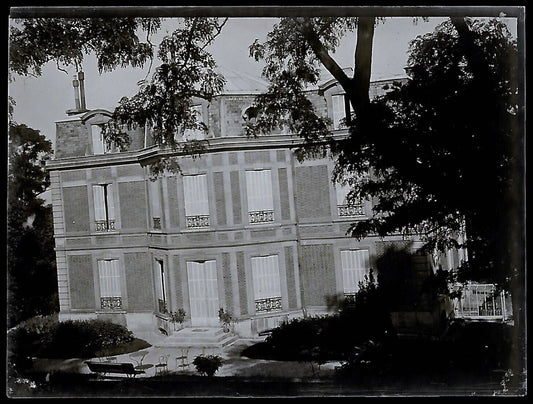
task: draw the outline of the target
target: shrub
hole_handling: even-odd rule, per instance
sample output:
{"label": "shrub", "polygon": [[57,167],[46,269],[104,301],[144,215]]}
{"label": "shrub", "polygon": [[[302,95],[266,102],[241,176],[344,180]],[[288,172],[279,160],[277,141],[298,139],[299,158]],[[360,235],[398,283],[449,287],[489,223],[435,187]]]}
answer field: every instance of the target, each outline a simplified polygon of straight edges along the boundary
{"label": "shrub", "polygon": [[219,320],[222,324],[225,332],[229,332],[231,324],[234,319],[230,312],[224,311],[224,309],[220,308],[218,312]]}
{"label": "shrub", "polygon": [[170,321],[174,323],[178,323],[180,324],[184,322],[185,321],[186,313],[184,309],[183,308],[179,308],[176,312],[170,312]]}
{"label": "shrub", "polygon": [[[383,291],[379,288],[371,272],[360,285],[354,299],[341,301],[337,307],[337,313],[332,315],[310,317],[299,319],[294,319],[274,329],[261,348],[262,354],[272,358],[286,360],[304,360],[319,363],[326,359],[347,359],[355,347],[363,344],[369,340],[379,342],[393,336],[390,314],[383,295]],[[254,354],[253,350],[248,350],[248,354]],[[270,353],[265,349],[268,345]]]}
{"label": "shrub", "polygon": [[133,333],[123,326],[106,321],[98,320],[68,320],[58,324],[47,336],[43,343],[43,348],[40,354],[46,357],[89,357],[94,356],[97,351],[113,346],[133,341]]}
{"label": "shrub", "polygon": [[196,357],[193,361],[193,363],[199,373],[207,376],[212,377],[215,373],[222,365],[222,358],[217,355],[211,355],[205,356],[201,355]]}

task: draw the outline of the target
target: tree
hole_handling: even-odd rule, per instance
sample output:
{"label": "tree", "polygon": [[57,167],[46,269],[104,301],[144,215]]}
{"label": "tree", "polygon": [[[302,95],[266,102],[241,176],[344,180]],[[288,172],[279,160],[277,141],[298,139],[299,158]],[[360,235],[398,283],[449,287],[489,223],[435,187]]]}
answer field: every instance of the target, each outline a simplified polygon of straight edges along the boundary
{"label": "tree", "polygon": [[[351,198],[372,198],[374,215],[370,220],[353,224],[350,230],[355,237],[363,237],[369,234],[387,235],[398,231],[423,236],[428,250],[444,251],[449,248],[467,248],[469,258],[458,270],[459,279],[492,282],[511,292],[516,331],[523,334],[515,341],[517,370],[522,370],[524,304],[523,229],[521,222],[523,205],[523,163],[516,149],[522,143],[518,96],[519,59],[517,46],[503,23],[497,20],[482,21],[453,19],[442,24],[433,32],[417,38],[411,43],[408,64],[409,79],[404,85],[399,84],[384,96],[371,103],[364,121],[354,117],[349,137],[334,146],[337,153],[336,178],[347,178],[352,187]],[[363,181],[357,179],[367,169],[374,173]],[[373,125],[369,132],[365,120],[370,118]],[[457,236],[465,231],[466,239],[462,240]]]}
{"label": "tree", "polygon": [[[161,18],[143,18],[124,17],[120,18],[31,18],[19,20],[10,30],[10,70],[20,75],[41,75],[41,66],[50,61],[55,61],[59,69],[65,66],[74,65],[77,71],[82,70],[83,60],[88,55],[95,53],[100,73],[127,66],[142,67],[157,56],[161,64],[155,68],[151,80],[145,80],[138,93],[130,99],[123,97],[113,114],[113,119],[102,128],[107,143],[127,144],[126,128],[149,125],[156,143],[168,147],[173,151],[193,155],[201,153],[205,148],[205,142],[194,140],[179,144],[175,139],[175,134],[189,129],[207,132],[207,127],[196,120],[195,112],[191,108],[195,99],[211,100],[214,95],[222,90],[225,78],[215,71],[216,63],[212,56],[206,49],[220,33],[227,19],[197,17],[180,19],[175,30],[163,38],[156,48],[149,38],[161,28]],[[179,170],[176,160],[169,156],[153,163],[152,168],[157,173],[167,169],[175,171]],[[144,42],[139,38],[138,33],[145,33],[147,38]]]}
{"label": "tree", "polygon": [[37,314],[50,314],[57,310],[57,284],[53,232],[52,209],[50,205],[44,206],[44,201],[38,196],[49,186],[49,178],[44,166],[45,159],[50,157],[52,143],[37,131],[22,124],[11,123],[9,130],[8,210],[8,228],[7,241],[8,263],[8,325],[12,326],[25,319]]}

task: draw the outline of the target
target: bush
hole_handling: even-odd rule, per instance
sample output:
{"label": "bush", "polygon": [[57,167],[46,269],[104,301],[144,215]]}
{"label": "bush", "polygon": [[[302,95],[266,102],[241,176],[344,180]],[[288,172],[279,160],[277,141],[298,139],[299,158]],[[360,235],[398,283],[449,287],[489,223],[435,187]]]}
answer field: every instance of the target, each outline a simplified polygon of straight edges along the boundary
{"label": "bush", "polygon": [[201,355],[194,358],[193,363],[200,374],[204,374],[210,377],[212,377],[215,373],[222,365],[222,358],[217,355],[211,355],[205,356]]}
{"label": "bush", "polygon": [[100,350],[133,341],[133,333],[123,326],[102,320],[92,320],[76,321],[70,320],[63,322],[58,322],[56,316],[40,316],[24,322],[9,332],[9,350],[14,360],[27,357],[69,358],[74,357],[93,357]]}
{"label": "bush", "polygon": [[85,358],[95,356],[97,351],[118,345],[130,342],[134,339],[133,333],[123,326],[106,321],[98,320],[70,320],[60,323],[55,328],[54,327],[43,342],[43,346],[40,353],[43,357],[60,358],[81,357]]}
{"label": "bush", "polygon": [[[363,344],[369,340],[380,342],[393,336],[390,313],[384,299],[383,292],[377,285],[371,272],[360,285],[354,299],[349,301],[345,300],[338,305],[336,314],[324,316],[318,316],[292,320],[274,329],[261,347],[262,354],[272,359],[289,360],[309,360],[317,362],[332,359],[347,359],[355,347]],[[247,350],[247,355],[257,355],[259,350]]]}

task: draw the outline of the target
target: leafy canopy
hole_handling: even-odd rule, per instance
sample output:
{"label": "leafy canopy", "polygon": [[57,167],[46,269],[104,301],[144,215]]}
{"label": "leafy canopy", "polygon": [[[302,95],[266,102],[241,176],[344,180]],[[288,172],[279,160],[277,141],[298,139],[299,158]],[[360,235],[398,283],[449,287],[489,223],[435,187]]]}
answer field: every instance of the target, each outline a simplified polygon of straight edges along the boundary
{"label": "leafy canopy", "polygon": [[[511,148],[518,135],[517,114],[517,47],[505,25],[497,20],[468,22],[476,52],[474,56],[469,48],[450,21],[444,22],[432,33],[417,37],[410,45],[408,64],[409,80],[403,85],[398,85],[385,95],[372,102],[370,112],[372,127],[366,127],[356,116],[348,138],[335,146],[337,161],[334,177],[349,183],[352,188],[349,198],[372,198],[374,215],[370,220],[353,224],[350,229],[353,236],[361,237],[371,234],[385,235],[398,232],[424,235],[428,250],[467,246],[472,262],[487,279],[505,281],[506,273],[500,236],[507,225],[508,198],[512,184],[517,178],[512,170],[513,158]],[[468,240],[465,244],[458,237],[466,225]],[[373,174],[360,181],[359,174],[370,169]]]}
{"label": "leafy canopy", "polygon": [[[100,73],[111,71],[118,67],[130,66],[135,67],[141,67],[153,57],[153,47],[149,39],[150,35],[154,33],[160,28],[161,20],[157,18],[125,18],[36,18],[16,19],[10,29],[10,39],[9,60],[11,72],[21,75],[41,75],[43,65],[51,61],[55,61],[58,67],[74,65],[78,71],[81,67],[85,56],[94,53],[97,59],[97,63]],[[145,43],[137,35],[143,31],[147,35]]]}

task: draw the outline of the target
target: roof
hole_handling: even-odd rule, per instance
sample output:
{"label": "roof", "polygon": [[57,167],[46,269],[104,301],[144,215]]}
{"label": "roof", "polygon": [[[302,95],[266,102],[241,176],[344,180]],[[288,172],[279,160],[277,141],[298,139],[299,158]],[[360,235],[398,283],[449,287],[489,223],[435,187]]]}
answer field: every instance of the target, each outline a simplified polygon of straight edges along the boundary
{"label": "roof", "polygon": [[268,83],[261,78],[242,72],[222,66],[220,66],[216,69],[218,73],[223,75],[226,81],[222,94],[258,94],[266,91],[268,87]]}

